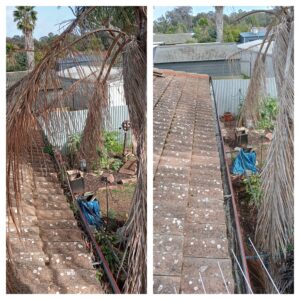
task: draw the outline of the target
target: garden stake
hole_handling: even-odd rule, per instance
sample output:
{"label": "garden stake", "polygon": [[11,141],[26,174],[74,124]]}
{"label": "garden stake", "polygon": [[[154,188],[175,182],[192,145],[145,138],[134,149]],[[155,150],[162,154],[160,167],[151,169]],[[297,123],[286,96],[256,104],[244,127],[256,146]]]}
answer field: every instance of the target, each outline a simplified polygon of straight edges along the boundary
{"label": "garden stake", "polygon": [[107,215],[106,232],[108,228],[109,219],[108,208],[109,210],[108,197],[108,189],[107,185],[108,183],[106,179],[105,183],[106,187],[106,201]]}
{"label": "garden stake", "polygon": [[127,137],[127,131],[131,128],[131,124],[129,120],[124,120],[126,121],[123,121],[121,125],[123,130],[124,130],[124,139],[123,152],[123,156],[125,156],[126,145]]}
{"label": "garden stake", "polygon": [[123,156],[125,156],[126,145],[127,135],[127,131],[124,132],[124,137],[123,152]]}

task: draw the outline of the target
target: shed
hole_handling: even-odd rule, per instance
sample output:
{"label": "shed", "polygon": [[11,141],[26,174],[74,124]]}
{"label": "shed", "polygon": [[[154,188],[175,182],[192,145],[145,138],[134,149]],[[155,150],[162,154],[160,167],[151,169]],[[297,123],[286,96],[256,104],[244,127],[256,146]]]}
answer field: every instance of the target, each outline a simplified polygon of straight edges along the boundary
{"label": "shed", "polygon": [[85,66],[94,65],[101,65],[102,61],[102,57],[94,55],[90,55],[80,54],[81,55],[76,55],[63,58],[58,60],[56,64],[56,70],[59,71],[73,67],[75,65]]}
{"label": "shed", "polygon": [[[251,77],[253,73],[253,70],[256,58],[262,44],[262,40],[255,40],[255,41],[239,44],[238,47],[241,53],[240,56],[241,56],[240,60],[241,66],[241,73],[246,76]],[[268,49],[266,60],[266,76],[269,77],[274,77],[273,61],[272,57],[273,49],[273,41]],[[263,47],[263,52],[266,48],[266,43]]]}
{"label": "shed", "polygon": [[257,40],[262,40],[265,36],[265,31],[256,31],[254,32],[242,32],[240,33],[240,37],[239,42],[241,43],[245,43]]}
{"label": "shed", "polygon": [[154,67],[162,69],[168,69],[193,73],[203,74],[207,74],[214,77],[239,76],[240,74],[240,58],[238,52],[237,43],[196,43],[194,44],[166,45],[156,47],[154,61]]}
{"label": "shed", "polygon": [[[74,83],[80,79],[85,78],[85,80],[81,83],[81,87],[74,92],[73,99],[73,106],[72,104],[74,110],[87,109],[88,107],[87,95],[93,93],[94,86],[94,82],[99,75],[101,68],[94,66],[82,66],[79,68],[74,66],[60,71],[59,70],[58,75],[61,80],[62,85],[65,89],[69,87]],[[108,95],[110,103],[110,106],[126,106],[123,87],[122,72],[121,68],[112,68],[107,83]]]}

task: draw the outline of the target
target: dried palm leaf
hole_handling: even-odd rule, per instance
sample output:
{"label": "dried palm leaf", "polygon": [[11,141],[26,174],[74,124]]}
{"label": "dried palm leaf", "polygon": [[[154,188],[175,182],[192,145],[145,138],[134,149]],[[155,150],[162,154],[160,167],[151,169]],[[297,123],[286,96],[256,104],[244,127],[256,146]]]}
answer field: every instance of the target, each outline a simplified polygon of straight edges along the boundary
{"label": "dried palm leaf", "polygon": [[[147,257],[146,252],[146,246],[147,242],[146,238],[147,228],[147,193],[146,144],[146,111],[147,107],[146,96],[146,56],[138,41],[134,40],[126,46],[123,58],[123,67],[124,89],[129,110],[130,118],[133,123],[133,130],[134,134],[137,138],[137,155],[138,159],[137,178],[137,185],[135,190],[125,233],[129,237],[127,247],[129,248],[128,261],[128,276],[125,285],[125,293],[137,293],[146,292]],[[136,63],[131,64],[132,60]]]}
{"label": "dried palm leaf", "polygon": [[287,247],[291,242],[293,238],[294,218],[294,198],[293,193],[294,171],[293,167],[294,157],[294,144],[293,140],[294,130],[294,119],[293,115],[294,99],[294,32],[293,11],[291,7],[286,14],[286,10],[282,10],[281,21],[274,29],[274,65],[275,75],[278,93],[279,109],[272,141],[268,150],[267,159],[262,174],[262,182],[263,200],[258,213],[258,220],[256,230],[256,239],[260,247],[270,252],[273,257],[285,256]]}

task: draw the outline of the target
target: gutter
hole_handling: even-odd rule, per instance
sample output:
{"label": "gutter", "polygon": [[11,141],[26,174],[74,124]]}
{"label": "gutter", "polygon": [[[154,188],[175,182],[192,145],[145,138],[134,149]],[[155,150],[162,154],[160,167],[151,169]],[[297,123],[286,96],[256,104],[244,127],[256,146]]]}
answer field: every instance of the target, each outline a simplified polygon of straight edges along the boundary
{"label": "gutter", "polygon": [[[231,245],[237,255],[240,264],[247,280],[249,284],[251,284],[246,258],[240,224],[237,209],[236,201],[230,175],[230,170],[225,158],[225,151],[223,138],[221,132],[220,122],[219,118],[218,113],[215,95],[213,85],[213,81],[210,75],[209,79],[215,110],[215,115],[217,123],[216,134],[218,142],[223,181],[224,189],[226,195],[224,196],[226,205],[228,206],[229,214],[230,215],[226,217],[229,219],[228,225],[232,228]],[[252,294],[252,292],[249,288],[243,277],[239,276],[237,267],[235,273],[235,277],[238,283],[238,288],[239,292],[243,293]],[[233,219],[230,221],[232,215]]]}

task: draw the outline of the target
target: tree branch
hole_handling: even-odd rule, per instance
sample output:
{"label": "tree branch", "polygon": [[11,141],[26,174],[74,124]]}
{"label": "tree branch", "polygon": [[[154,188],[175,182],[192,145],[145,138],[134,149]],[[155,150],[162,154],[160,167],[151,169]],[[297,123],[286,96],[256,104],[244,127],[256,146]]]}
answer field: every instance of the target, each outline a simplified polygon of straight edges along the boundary
{"label": "tree branch", "polygon": [[277,15],[274,11],[270,10],[253,10],[255,11],[251,11],[244,14],[243,16],[239,17],[230,24],[234,24],[239,22],[239,21],[248,16],[259,13],[265,13],[270,14],[278,18],[279,18],[278,13]]}

